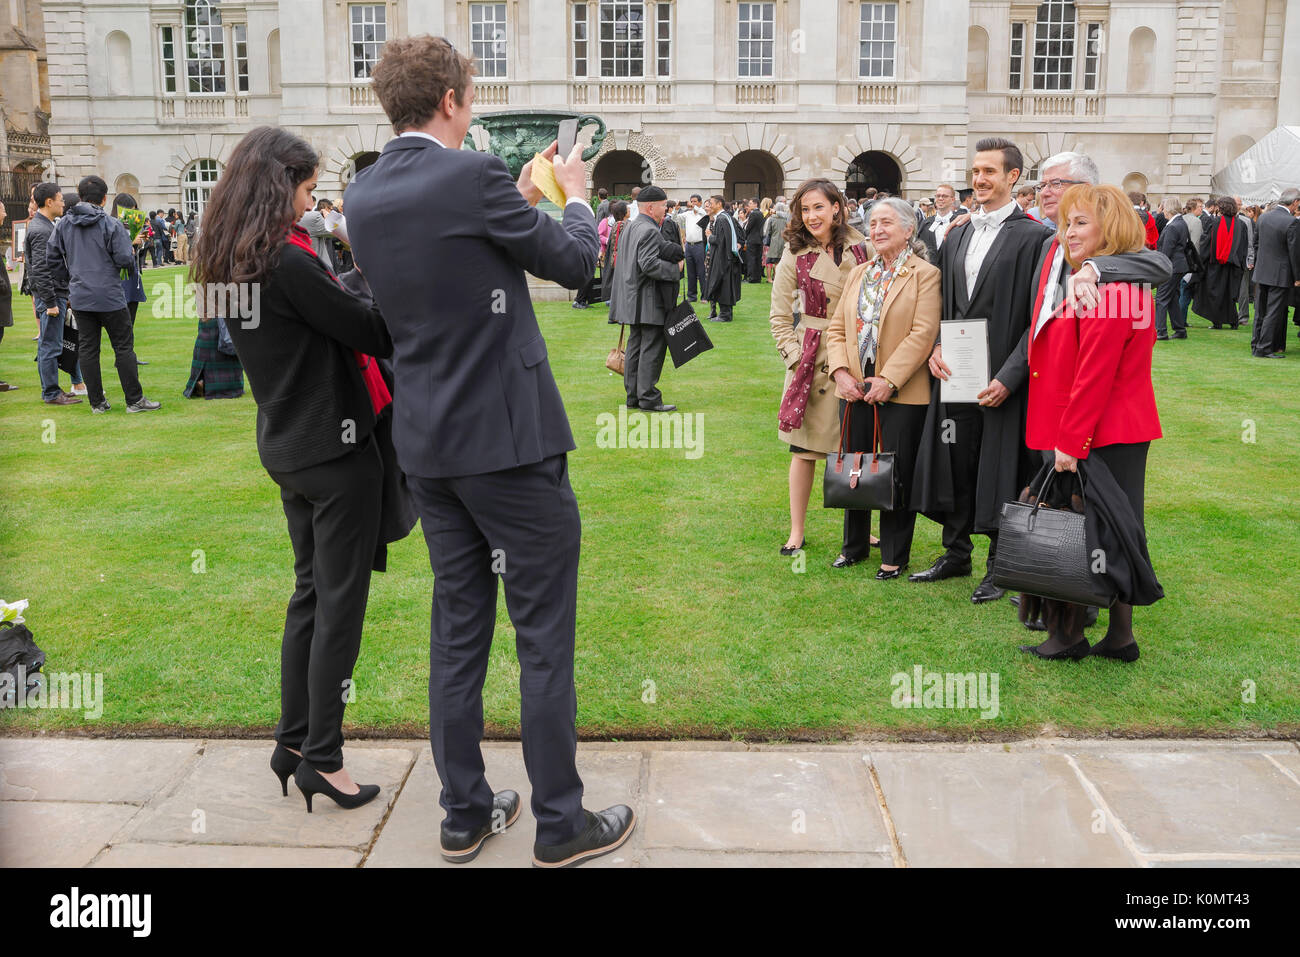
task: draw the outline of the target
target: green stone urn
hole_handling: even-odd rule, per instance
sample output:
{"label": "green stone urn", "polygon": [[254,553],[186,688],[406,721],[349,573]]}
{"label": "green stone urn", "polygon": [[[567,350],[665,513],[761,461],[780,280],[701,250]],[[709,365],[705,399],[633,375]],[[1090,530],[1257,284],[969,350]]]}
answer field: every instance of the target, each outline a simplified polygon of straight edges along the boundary
{"label": "green stone urn", "polygon": [[[588,125],[595,124],[597,128],[590,145],[582,152],[582,160],[587,161],[597,156],[607,132],[605,121],[596,116],[560,110],[520,110],[476,115],[470,127],[480,126],[489,134],[488,151],[502,158],[513,177],[518,178],[525,164],[554,141],[560,120],[577,119],[580,133]],[[472,137],[466,136],[462,148],[477,150]]]}

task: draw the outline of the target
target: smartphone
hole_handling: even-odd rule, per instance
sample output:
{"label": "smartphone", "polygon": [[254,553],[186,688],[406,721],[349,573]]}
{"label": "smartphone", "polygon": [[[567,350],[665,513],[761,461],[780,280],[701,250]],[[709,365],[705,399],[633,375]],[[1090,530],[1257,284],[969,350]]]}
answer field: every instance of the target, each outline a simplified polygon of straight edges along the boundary
{"label": "smartphone", "polygon": [[578,129],[578,123],[576,119],[564,119],[559,124],[557,138],[557,151],[556,155],[562,158],[567,158],[575,145]]}

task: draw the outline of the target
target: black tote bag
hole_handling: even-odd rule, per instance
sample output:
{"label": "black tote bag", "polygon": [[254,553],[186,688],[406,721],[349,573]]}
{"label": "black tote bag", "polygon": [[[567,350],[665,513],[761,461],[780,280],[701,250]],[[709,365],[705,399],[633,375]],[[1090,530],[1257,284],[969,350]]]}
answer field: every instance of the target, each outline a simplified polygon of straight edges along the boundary
{"label": "black tote bag", "polygon": [[895,452],[880,452],[881,434],[878,406],[873,405],[874,423],[872,450],[868,452],[846,452],[845,447],[849,433],[850,414],[854,403],[846,403],[842,424],[840,452],[828,454],[824,471],[823,507],[887,511],[894,511],[901,503],[901,490],[895,465]]}
{"label": "black tote bag", "polygon": [[670,355],[675,368],[679,368],[697,355],[714,347],[690,303],[684,300],[668,312],[665,321],[665,330]]}
{"label": "black tote bag", "polygon": [[[992,583],[1001,588],[1077,604],[1110,607],[1117,597],[1105,575],[1093,574],[1087,545],[1085,515],[1068,508],[1047,507],[1044,498],[1057,474],[1053,465],[1046,465],[1036,478],[1038,490],[1034,503],[1008,502],[1002,505]],[[1080,470],[1078,479],[1087,510],[1086,482]]]}

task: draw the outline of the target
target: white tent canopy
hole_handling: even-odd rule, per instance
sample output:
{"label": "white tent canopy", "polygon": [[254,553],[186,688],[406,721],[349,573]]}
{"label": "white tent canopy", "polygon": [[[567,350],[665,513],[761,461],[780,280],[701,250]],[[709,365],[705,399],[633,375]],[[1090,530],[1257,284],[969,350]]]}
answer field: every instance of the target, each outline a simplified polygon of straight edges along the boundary
{"label": "white tent canopy", "polygon": [[1285,188],[1300,187],[1300,126],[1279,126],[1213,176],[1211,182],[1212,192],[1218,195],[1239,196],[1248,202],[1259,204],[1278,199]]}

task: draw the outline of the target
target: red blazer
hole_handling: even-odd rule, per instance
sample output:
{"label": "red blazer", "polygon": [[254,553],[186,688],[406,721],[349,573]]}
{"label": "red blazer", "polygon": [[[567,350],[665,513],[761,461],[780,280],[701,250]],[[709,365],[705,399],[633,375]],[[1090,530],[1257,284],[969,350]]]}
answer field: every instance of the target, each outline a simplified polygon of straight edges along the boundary
{"label": "red blazer", "polygon": [[[1058,449],[1079,459],[1086,459],[1091,448],[1113,444],[1144,442],[1162,437],[1152,382],[1152,360],[1155,338],[1153,295],[1138,284],[1114,283],[1100,286],[1101,303],[1095,311],[1078,316],[1065,305],[1035,335],[1030,327],[1029,360],[1030,369],[1026,437],[1028,447],[1043,450]],[[1043,293],[1040,282],[1039,307]]]}
{"label": "red blazer", "polygon": [[1147,249],[1155,250],[1157,246],[1159,238],[1159,230],[1152,215],[1145,211],[1138,211],[1139,218],[1142,220],[1145,232],[1145,244]]}

